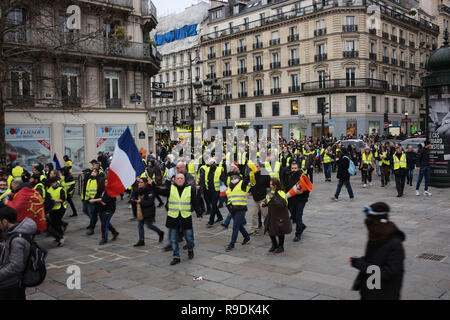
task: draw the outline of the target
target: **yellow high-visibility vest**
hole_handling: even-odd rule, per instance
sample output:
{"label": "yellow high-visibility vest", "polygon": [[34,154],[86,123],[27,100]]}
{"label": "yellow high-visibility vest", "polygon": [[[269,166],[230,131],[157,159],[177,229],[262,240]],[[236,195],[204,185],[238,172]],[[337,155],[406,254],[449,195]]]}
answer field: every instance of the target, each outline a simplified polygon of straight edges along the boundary
{"label": "yellow high-visibility vest", "polygon": [[187,218],[192,215],[191,196],[191,186],[185,187],[183,191],[181,196],[179,195],[178,188],[172,184],[170,194],[168,201],[168,216],[172,218],[178,218],[181,212],[182,218]]}
{"label": "yellow high-visibility vest", "polygon": [[[217,166],[214,175],[214,185],[215,191],[220,191],[220,177],[222,173],[223,167],[221,166]],[[206,187],[208,190],[208,183],[209,183],[208,179],[210,168],[209,166],[207,169],[207,172],[205,169],[205,181]]]}
{"label": "yellow high-visibility vest", "polygon": [[38,187],[41,187],[42,193],[42,197],[45,201],[46,195],[46,191],[45,187],[42,183],[38,183],[38,185],[37,183],[33,189],[37,190]]}
{"label": "yellow high-visibility vest", "polygon": [[371,152],[368,157],[364,152],[362,155],[362,160],[364,164],[371,165],[373,160],[373,156]]}
{"label": "yellow high-visibility vest", "polygon": [[247,204],[247,193],[246,191],[242,191],[242,179],[234,188],[232,191],[229,187],[226,192],[227,200],[227,204],[230,204],[236,206],[246,206]]}
{"label": "yellow high-visibility vest", "polygon": [[406,155],[403,151],[400,160],[398,158],[396,154],[393,156],[394,166],[394,171],[399,169],[402,168],[407,168],[407,164]]}
{"label": "yellow high-visibility vest", "polygon": [[72,161],[68,160],[70,161],[65,161],[65,165],[66,167],[70,167],[69,173],[72,173]]}
{"label": "yellow high-visibility vest", "polygon": [[90,178],[92,179],[89,179],[86,186],[85,195],[85,200],[87,200],[94,199],[98,188],[97,181],[98,180]]}
{"label": "yellow high-visibility vest", "polygon": [[[285,198],[286,204],[288,204],[288,199],[286,197],[286,193],[283,191],[279,190],[278,193],[284,200]],[[271,199],[269,196],[269,194],[267,194],[266,197],[266,203],[269,203]],[[274,194],[274,191],[271,191],[271,194]]]}
{"label": "yellow high-visibility vest", "polygon": [[323,163],[331,163],[332,161],[331,157],[325,152],[327,151],[324,151]]}
{"label": "yellow high-visibility vest", "polygon": [[386,151],[382,153],[381,152],[381,157],[385,157],[383,158],[385,159],[381,160],[382,165],[385,164],[383,165],[388,165],[389,167],[390,163],[390,159],[389,161],[387,154],[387,151]]}
{"label": "yellow high-visibility vest", "polygon": [[14,179],[19,179],[21,178],[24,171],[23,167],[17,166],[16,167],[12,169],[12,175]]}
{"label": "yellow high-visibility vest", "polygon": [[[55,189],[52,187],[51,187],[46,191],[49,193],[53,200],[61,200],[61,196],[60,191],[64,189],[60,186],[56,186],[58,187]],[[61,208],[62,205],[65,208],[67,208],[67,206],[66,202],[62,203],[58,203],[56,201],[52,209],[53,210],[57,210]]]}
{"label": "yellow high-visibility vest", "polygon": [[[74,180],[70,182],[65,182],[64,180],[61,184],[64,189],[66,191],[66,195],[71,186],[75,184],[75,181]],[[74,191],[74,189],[68,194],[71,196],[73,195]]]}
{"label": "yellow high-visibility vest", "polygon": [[279,179],[280,163],[281,162],[277,161],[275,162],[275,166],[273,170],[272,169],[270,162],[265,162],[265,168],[269,174],[271,178],[275,178]]}
{"label": "yellow high-visibility vest", "polygon": [[194,178],[196,182],[197,180],[197,175],[196,173],[194,161],[192,161],[188,164],[187,168],[188,166],[188,173],[192,175]]}

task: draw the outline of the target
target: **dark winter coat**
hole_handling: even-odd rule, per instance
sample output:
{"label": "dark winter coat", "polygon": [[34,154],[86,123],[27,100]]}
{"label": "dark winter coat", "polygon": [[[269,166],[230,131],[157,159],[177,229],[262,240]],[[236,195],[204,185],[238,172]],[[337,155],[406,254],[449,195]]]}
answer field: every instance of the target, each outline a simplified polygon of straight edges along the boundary
{"label": "dark winter coat", "polygon": [[[285,187],[286,185],[285,191],[288,192],[293,186],[297,184],[300,179],[302,175],[301,171],[294,173],[290,171],[289,170],[287,178],[285,180]],[[294,197],[289,198],[288,203],[289,201],[289,206],[295,205],[299,203],[305,202],[306,203],[308,201],[310,192],[306,191],[302,193],[303,194],[292,196]]]}
{"label": "dark winter coat", "polygon": [[[256,185],[251,187],[250,191],[253,197],[254,201],[258,202],[265,199],[265,197],[267,193],[267,189],[270,188],[270,176],[268,175],[262,175],[260,170],[259,172],[255,173],[255,175]],[[249,176],[246,176],[244,180],[244,184],[246,185],[248,184],[250,180]]]}
{"label": "dark winter coat", "polygon": [[410,170],[415,169],[415,167],[417,155],[414,151],[410,152],[406,152],[407,162],[407,168]]}
{"label": "dark winter coat", "polygon": [[423,148],[418,152],[417,157],[417,165],[419,168],[428,166],[430,165],[429,158],[429,149],[425,148]]}
{"label": "dark winter coat", "polygon": [[348,180],[350,177],[350,175],[348,171],[350,164],[348,157],[341,154],[341,156],[337,162],[337,167],[338,165],[337,172],[337,178],[341,180]]}
{"label": "dark winter coat", "polygon": [[292,221],[290,220],[290,216],[289,211],[287,207],[286,200],[281,197],[277,192],[268,203],[268,213],[265,219],[264,224],[265,227],[264,232],[268,232],[270,237],[290,234],[292,231]]}
{"label": "dark winter coat", "polygon": [[25,218],[25,219],[9,229],[7,232],[7,240],[3,243],[0,244],[0,289],[18,287],[23,274],[30,251],[30,243],[25,239],[21,237],[12,237],[17,234],[32,236],[36,233],[37,227],[35,222],[29,218]]}
{"label": "dark winter coat", "polygon": [[156,196],[155,192],[154,187],[148,185],[143,189],[139,189],[138,194],[141,198],[141,203],[140,203],[144,220],[150,220],[153,224],[155,221],[155,214],[156,210],[155,205],[155,196]]}
{"label": "dark winter coat", "polygon": [[[360,271],[353,286],[353,290],[359,291],[362,300],[399,300],[403,281],[405,253],[402,243],[405,239],[405,234],[395,226],[395,232],[385,241],[379,244],[369,241],[366,247],[365,256],[358,259],[352,259],[352,266]],[[381,289],[367,289],[367,279],[373,274],[367,274],[367,268],[372,265],[378,266],[381,271]]]}

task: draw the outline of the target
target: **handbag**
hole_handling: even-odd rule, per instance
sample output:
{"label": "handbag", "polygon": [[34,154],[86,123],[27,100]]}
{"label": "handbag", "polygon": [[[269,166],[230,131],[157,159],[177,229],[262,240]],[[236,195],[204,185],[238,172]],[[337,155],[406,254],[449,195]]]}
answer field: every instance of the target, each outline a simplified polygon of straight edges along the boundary
{"label": "handbag", "polygon": [[140,203],[137,203],[137,220],[139,221],[143,221],[144,219],[141,206]]}

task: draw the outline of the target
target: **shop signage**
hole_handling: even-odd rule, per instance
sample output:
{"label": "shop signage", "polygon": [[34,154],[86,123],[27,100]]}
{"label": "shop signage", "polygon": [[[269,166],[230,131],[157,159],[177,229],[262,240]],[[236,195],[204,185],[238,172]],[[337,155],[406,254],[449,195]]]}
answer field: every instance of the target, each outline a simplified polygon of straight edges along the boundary
{"label": "shop signage", "polygon": [[235,124],[236,128],[238,126],[250,126],[251,124],[251,122],[240,122],[236,121]]}
{"label": "shop signage", "polygon": [[[126,130],[127,126],[97,126],[96,129],[96,136],[100,138],[100,137],[105,138],[119,138],[123,133]],[[132,135],[133,137],[135,133],[135,129],[134,126],[129,126]]]}
{"label": "shop signage", "polygon": [[65,127],[65,133],[64,131],[65,138],[80,138],[84,137],[84,131],[83,127]]}
{"label": "shop signage", "polygon": [[138,93],[134,93],[130,95],[130,102],[141,102],[141,96],[138,95]]}
{"label": "shop signage", "polygon": [[41,139],[49,139],[50,137],[50,128],[48,127],[13,127],[7,126],[5,129],[6,140],[27,139],[32,139],[36,140]]}
{"label": "shop signage", "polygon": [[152,82],[152,88],[155,89],[164,89],[165,87],[165,83],[159,82]]}
{"label": "shop signage", "polygon": [[139,131],[139,139],[145,139],[145,132],[141,131],[140,133]]}

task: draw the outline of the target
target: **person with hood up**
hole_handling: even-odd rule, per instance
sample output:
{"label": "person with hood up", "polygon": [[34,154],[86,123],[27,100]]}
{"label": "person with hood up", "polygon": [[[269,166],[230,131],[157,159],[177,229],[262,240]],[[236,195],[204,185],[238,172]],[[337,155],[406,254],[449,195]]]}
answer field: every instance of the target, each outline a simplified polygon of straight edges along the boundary
{"label": "person with hood up", "polygon": [[37,228],[36,224],[31,218],[26,218],[20,222],[17,221],[17,212],[11,207],[0,208],[0,230],[7,235],[6,241],[0,244],[0,300],[26,300],[25,287],[21,286],[22,275],[25,269],[28,258],[30,254],[30,242],[20,235],[31,237],[35,235]]}
{"label": "person with hood up", "polygon": [[[386,203],[378,202],[364,208],[364,212],[366,215],[365,223],[368,230],[368,242],[366,246],[365,255],[362,257],[353,257],[349,258],[350,265],[360,271],[355,281],[352,289],[360,292],[361,300],[399,300],[403,281],[405,253],[403,243],[406,239],[405,235],[394,223],[389,220],[389,215],[390,208]],[[374,272],[367,269],[374,266],[378,267],[380,272],[379,286],[371,289],[373,284],[376,285],[376,281],[372,281]]]}

